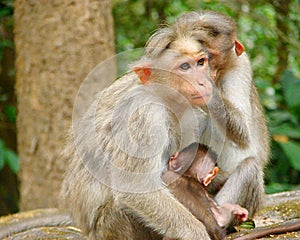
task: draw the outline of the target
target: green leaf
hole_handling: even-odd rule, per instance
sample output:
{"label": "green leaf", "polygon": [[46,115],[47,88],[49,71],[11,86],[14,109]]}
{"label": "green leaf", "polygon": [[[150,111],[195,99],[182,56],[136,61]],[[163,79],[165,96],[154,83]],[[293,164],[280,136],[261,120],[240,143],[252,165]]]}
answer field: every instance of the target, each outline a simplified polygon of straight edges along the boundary
{"label": "green leaf", "polygon": [[282,125],[283,122],[287,122],[287,121],[292,123],[296,125],[298,124],[297,118],[293,115],[290,113],[286,111],[277,110],[272,112],[271,112],[268,114],[270,119],[273,126],[278,125]]}
{"label": "green leaf", "polygon": [[8,165],[15,174],[18,173],[20,167],[19,164],[19,159],[17,155],[12,151],[8,149],[7,149],[4,154],[5,154],[5,160]]}
{"label": "green leaf", "polygon": [[5,148],[3,140],[0,139],[0,171],[4,166],[5,165],[4,156]]}
{"label": "green leaf", "polygon": [[284,152],[287,156],[293,168],[299,171],[300,171],[300,144],[294,141],[289,140],[291,141],[286,142],[288,143],[278,142],[278,143],[283,150]]}
{"label": "green leaf", "polygon": [[251,229],[255,228],[255,224],[253,220],[249,220],[240,224],[240,227],[246,229]]}
{"label": "green leaf", "polygon": [[271,194],[285,191],[298,190],[299,188],[298,186],[294,186],[287,184],[280,183],[274,182],[273,183],[269,183],[271,184],[265,186],[265,190],[267,194]]}
{"label": "green leaf", "polygon": [[6,8],[2,9],[0,9],[0,17],[2,17],[10,15],[10,10]]}
{"label": "green leaf", "polygon": [[271,128],[271,131],[273,135],[283,135],[287,136],[291,138],[300,139],[300,129],[296,127],[291,126],[287,124],[286,124],[284,125],[283,125]]}
{"label": "green leaf", "polygon": [[16,118],[16,108],[14,106],[10,105],[6,106],[5,105],[4,112],[9,122],[15,122]]}
{"label": "green leaf", "polygon": [[282,85],[285,98],[286,101],[289,107],[294,108],[298,106],[300,106],[300,79],[299,79],[293,75],[293,73],[289,71],[286,71],[283,76],[281,80],[281,83]]}
{"label": "green leaf", "polygon": [[8,40],[4,40],[0,41],[0,48],[8,47],[13,48],[14,46],[12,41]]}

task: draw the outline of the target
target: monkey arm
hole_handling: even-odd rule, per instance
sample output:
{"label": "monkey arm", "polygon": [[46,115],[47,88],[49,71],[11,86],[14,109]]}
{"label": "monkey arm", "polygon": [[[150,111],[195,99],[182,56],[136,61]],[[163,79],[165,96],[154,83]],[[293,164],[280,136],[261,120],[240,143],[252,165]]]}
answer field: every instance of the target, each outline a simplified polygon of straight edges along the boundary
{"label": "monkey arm", "polygon": [[232,203],[237,204],[247,209],[249,213],[249,217],[251,218],[260,204],[261,202],[264,191],[263,182],[263,173],[262,168],[255,158],[250,157],[243,160],[230,176],[216,196],[215,199],[218,205],[223,205],[227,203]]}
{"label": "monkey arm", "polygon": [[241,147],[244,148],[248,147],[250,140],[249,132],[246,120],[243,116],[244,116],[240,110],[236,107],[228,100],[223,97],[224,107],[225,107],[226,119],[226,127],[227,129],[226,133],[229,138]]}
{"label": "monkey arm", "polygon": [[240,147],[244,149],[252,144],[250,141],[252,133],[249,127],[253,125],[253,118],[255,118],[255,109],[259,105],[258,96],[252,96],[254,91],[253,86],[251,65],[246,53],[240,56],[232,59],[234,64],[230,69],[224,70],[224,74],[221,76],[220,83],[215,86],[212,100],[212,104],[208,106],[217,124],[221,130],[226,131],[226,135]]}
{"label": "monkey arm", "polygon": [[221,130],[225,133],[227,137],[238,145],[242,148],[245,148],[249,146],[250,138],[249,132],[246,120],[243,116],[242,112],[223,96],[218,95],[220,94],[215,94],[212,99],[208,106],[208,110],[212,117],[211,117],[217,124]]}
{"label": "monkey arm", "polygon": [[146,224],[151,227],[158,230],[163,235],[168,237],[188,240],[193,239],[193,240],[200,239],[210,239],[203,224],[199,221],[182,205],[165,189],[153,192],[133,194],[125,193],[118,193],[117,196],[118,201],[125,205],[128,208],[132,210],[140,217],[146,221]]}

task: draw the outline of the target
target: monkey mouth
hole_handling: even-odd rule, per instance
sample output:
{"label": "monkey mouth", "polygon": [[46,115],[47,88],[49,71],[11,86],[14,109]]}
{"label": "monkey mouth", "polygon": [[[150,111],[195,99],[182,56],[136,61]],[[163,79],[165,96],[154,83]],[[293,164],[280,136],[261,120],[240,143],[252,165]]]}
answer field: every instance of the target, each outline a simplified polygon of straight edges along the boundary
{"label": "monkey mouth", "polygon": [[200,95],[193,95],[192,94],[191,99],[201,99],[205,97],[201,95]]}
{"label": "monkey mouth", "polygon": [[205,99],[210,96],[207,95],[193,94],[191,95],[191,99]]}
{"label": "monkey mouth", "polygon": [[198,93],[196,94],[192,94],[190,97],[190,101],[191,101],[195,104],[205,104],[208,100],[209,102],[210,96],[211,95],[202,95]]}

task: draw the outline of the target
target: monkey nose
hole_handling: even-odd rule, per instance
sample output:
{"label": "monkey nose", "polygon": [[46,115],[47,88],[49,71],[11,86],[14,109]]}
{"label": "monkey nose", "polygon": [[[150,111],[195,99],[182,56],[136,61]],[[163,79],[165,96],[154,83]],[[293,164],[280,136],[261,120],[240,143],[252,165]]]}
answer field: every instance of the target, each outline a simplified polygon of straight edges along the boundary
{"label": "monkey nose", "polygon": [[195,82],[197,86],[204,86],[207,81],[204,80],[202,76],[198,77],[197,80],[196,78],[194,82]]}

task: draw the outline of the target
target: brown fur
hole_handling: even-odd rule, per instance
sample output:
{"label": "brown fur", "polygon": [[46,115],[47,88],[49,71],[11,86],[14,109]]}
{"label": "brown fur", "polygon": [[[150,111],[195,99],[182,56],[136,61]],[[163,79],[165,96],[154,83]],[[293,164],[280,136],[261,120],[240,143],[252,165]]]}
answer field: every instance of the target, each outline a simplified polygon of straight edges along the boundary
{"label": "brown fur", "polygon": [[[174,195],[183,205],[187,207],[192,214],[203,223],[212,239],[216,240],[225,239],[225,230],[220,227],[217,222],[211,209],[217,207],[213,200],[208,195],[204,185],[197,180],[197,176],[187,176],[188,172],[201,171],[197,173],[201,176],[205,175],[215,167],[217,157],[215,153],[207,148],[206,146],[193,143],[184,149],[173,159],[169,159],[169,170],[163,173],[162,178],[165,183],[168,184],[168,187]],[[174,163],[176,164],[176,168],[173,167]],[[180,169],[180,172],[176,171]],[[167,238],[163,239],[167,240]],[[194,169],[191,168],[198,168]]]}

